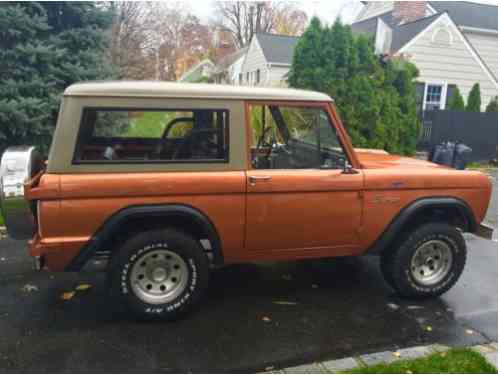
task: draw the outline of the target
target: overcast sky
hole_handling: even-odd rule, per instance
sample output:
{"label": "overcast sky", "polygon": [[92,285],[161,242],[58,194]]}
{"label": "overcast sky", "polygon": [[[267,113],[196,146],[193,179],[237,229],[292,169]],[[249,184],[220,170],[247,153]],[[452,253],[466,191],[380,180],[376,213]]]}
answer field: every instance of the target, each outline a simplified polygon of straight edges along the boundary
{"label": "overcast sky", "polygon": [[[351,23],[356,15],[361,9],[363,5],[361,4],[359,0],[330,0],[326,1],[310,0],[304,0],[302,1],[296,1],[299,5],[310,17],[314,15],[319,16],[321,20],[328,23],[332,23],[339,14],[345,23]],[[212,0],[187,0],[189,9],[199,17],[204,20],[214,17]],[[498,5],[498,0],[482,0],[478,1],[473,1],[473,2],[493,4]]]}
{"label": "overcast sky", "polygon": [[[319,1],[311,0],[307,1],[292,1],[299,5],[299,7],[307,13],[309,17],[317,14],[322,20],[330,23],[334,21],[338,14],[341,14],[341,16],[345,22],[351,22],[356,14],[363,7],[359,0],[339,0]],[[189,9],[200,18],[204,20],[215,17],[213,10],[213,0],[185,0],[188,4]]]}

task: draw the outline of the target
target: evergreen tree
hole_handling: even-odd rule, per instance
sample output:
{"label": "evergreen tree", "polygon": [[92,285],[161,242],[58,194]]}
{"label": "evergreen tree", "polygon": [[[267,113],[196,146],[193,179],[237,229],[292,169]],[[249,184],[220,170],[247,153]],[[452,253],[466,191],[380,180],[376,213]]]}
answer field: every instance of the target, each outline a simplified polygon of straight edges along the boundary
{"label": "evergreen tree", "polygon": [[486,112],[488,113],[493,112],[498,112],[498,96],[495,96],[489,103],[486,108]]}
{"label": "evergreen tree", "polygon": [[104,57],[107,38],[105,32],[112,22],[112,13],[94,3],[70,2],[28,2],[24,3],[8,2],[0,5],[0,60],[2,64],[0,71],[0,154],[7,146],[23,144],[36,144],[46,153],[55,124],[62,92],[69,84],[79,81],[108,78],[112,72]]}
{"label": "evergreen tree", "polygon": [[479,83],[475,83],[477,84],[474,84],[469,94],[467,104],[466,111],[471,112],[480,112],[481,110],[481,98],[480,87]]}
{"label": "evergreen tree", "polygon": [[323,31],[324,30],[319,19],[314,16],[304,34],[299,39],[294,52],[292,65],[288,77],[289,84],[294,87],[324,91],[325,89],[326,74],[324,70],[325,66],[320,49],[322,47]]}
{"label": "evergreen tree", "polygon": [[465,110],[465,105],[464,100],[462,96],[458,87],[456,87],[449,101],[448,108],[448,109],[452,110],[463,111]]}
{"label": "evergreen tree", "polygon": [[416,111],[415,85],[414,80],[419,73],[413,65],[402,61],[381,62],[374,53],[372,40],[364,36],[354,37],[350,27],[338,20],[330,27],[323,27],[315,17],[298,42],[294,51],[293,61],[289,76],[289,84],[293,87],[310,89],[325,92],[335,99],[335,103],[355,147],[383,148],[390,152],[410,154],[415,151],[419,127]]}

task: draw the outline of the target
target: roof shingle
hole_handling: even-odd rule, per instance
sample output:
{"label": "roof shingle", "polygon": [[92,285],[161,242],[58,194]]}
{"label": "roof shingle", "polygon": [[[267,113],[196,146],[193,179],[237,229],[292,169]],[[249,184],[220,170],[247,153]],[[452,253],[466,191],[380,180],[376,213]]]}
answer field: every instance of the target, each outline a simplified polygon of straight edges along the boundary
{"label": "roof shingle", "polygon": [[298,40],[298,37],[263,33],[254,34],[257,39],[265,57],[268,63],[279,64],[291,64],[294,48]]}
{"label": "roof shingle", "polygon": [[464,1],[431,1],[430,4],[437,12],[441,13],[447,11],[454,22],[459,26],[465,26],[478,28],[498,30],[498,6],[495,5],[481,4]]}
{"label": "roof shingle", "polygon": [[437,13],[437,14],[415,21],[397,26],[393,27],[391,49],[391,51],[395,52],[402,48],[402,47],[431,24],[435,19],[443,14]]}

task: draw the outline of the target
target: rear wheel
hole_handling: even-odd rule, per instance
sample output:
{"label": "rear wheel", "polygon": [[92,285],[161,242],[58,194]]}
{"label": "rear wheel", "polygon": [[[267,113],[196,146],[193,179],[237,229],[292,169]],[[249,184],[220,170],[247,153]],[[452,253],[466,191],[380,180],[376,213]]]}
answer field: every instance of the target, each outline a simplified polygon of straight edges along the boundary
{"label": "rear wheel", "polygon": [[109,271],[110,286],[112,294],[136,316],[141,319],[174,319],[179,317],[195,306],[199,301],[208,285],[209,271],[208,259],[202,248],[194,238],[180,231],[167,229],[169,230],[144,232],[128,240],[124,245],[112,258]]}
{"label": "rear wheel", "polygon": [[464,238],[456,228],[444,223],[429,223],[419,227],[402,239],[392,251],[382,255],[381,263],[384,276],[386,280],[400,295],[408,297],[432,297],[441,295],[450,289],[457,281],[463,271],[466,260],[466,246]]}

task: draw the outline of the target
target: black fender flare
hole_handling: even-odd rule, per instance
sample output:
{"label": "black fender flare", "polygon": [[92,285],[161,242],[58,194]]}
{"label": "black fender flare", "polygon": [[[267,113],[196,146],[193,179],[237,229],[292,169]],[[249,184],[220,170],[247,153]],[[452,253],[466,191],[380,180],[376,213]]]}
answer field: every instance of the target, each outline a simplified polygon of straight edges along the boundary
{"label": "black fender flare", "polygon": [[213,254],[213,263],[217,265],[223,264],[223,258],[220,238],[216,229],[211,221],[204,213],[193,207],[181,204],[163,204],[159,205],[147,205],[131,206],[124,208],[110,216],[85,245],[81,249],[77,255],[65,268],[66,271],[75,272],[81,270],[88,260],[90,260],[100,247],[106,243],[118,230],[129,219],[158,217],[179,216],[187,217],[202,227],[206,234],[206,238],[210,241]]}
{"label": "black fender flare", "polygon": [[387,228],[368,250],[366,251],[365,255],[379,255],[392,243],[408,221],[423,210],[430,208],[456,208],[466,220],[467,227],[464,229],[468,232],[475,232],[477,229],[477,224],[474,213],[467,203],[460,199],[452,197],[430,197],[419,199],[411,203],[402,209],[398,214],[391,222]]}

